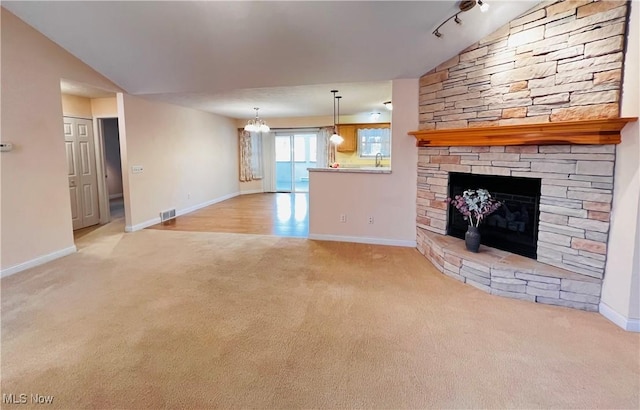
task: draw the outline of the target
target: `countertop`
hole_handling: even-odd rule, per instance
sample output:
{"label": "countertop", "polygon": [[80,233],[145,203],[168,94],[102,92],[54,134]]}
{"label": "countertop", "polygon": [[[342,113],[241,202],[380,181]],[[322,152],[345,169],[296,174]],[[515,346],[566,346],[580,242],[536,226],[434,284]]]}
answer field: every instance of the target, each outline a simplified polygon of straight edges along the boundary
{"label": "countertop", "polygon": [[382,174],[391,174],[391,167],[371,167],[349,168],[332,168],[326,167],[324,168],[308,168],[308,172],[325,172],[348,173],[359,173]]}

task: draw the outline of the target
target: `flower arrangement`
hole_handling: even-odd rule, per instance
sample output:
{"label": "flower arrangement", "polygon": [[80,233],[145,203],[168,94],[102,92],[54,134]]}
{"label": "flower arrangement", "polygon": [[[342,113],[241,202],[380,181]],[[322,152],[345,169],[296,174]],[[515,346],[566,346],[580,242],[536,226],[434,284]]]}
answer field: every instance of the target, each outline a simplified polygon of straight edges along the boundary
{"label": "flower arrangement", "polygon": [[489,192],[485,189],[469,189],[464,191],[462,196],[457,195],[452,199],[448,197],[446,201],[455,207],[464,217],[464,219],[469,221],[470,226],[477,227],[484,217],[485,217],[497,210],[502,204],[498,201],[492,198]]}

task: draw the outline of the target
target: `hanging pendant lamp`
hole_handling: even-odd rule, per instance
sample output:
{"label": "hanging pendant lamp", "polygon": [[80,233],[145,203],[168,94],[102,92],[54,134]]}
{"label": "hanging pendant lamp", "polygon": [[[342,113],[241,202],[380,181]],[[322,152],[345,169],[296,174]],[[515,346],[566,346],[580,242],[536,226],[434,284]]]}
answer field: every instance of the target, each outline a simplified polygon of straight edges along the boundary
{"label": "hanging pendant lamp", "polygon": [[338,101],[338,117],[339,115],[339,100],[342,96],[336,96],[337,91],[339,90],[330,90],[333,94],[334,100],[334,109],[333,113],[334,127],[334,132],[332,136],[330,138],[330,142],[335,145],[338,145],[340,144],[345,140],[339,135],[336,120],[336,98]]}

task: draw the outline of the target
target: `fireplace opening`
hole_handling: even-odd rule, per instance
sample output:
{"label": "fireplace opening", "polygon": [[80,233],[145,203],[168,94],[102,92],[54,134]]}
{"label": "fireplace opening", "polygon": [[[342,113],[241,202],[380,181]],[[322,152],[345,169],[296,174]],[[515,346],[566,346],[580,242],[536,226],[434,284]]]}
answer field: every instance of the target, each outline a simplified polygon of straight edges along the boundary
{"label": "fireplace opening", "polygon": [[[482,244],[535,259],[537,255],[537,245],[539,210],[541,187],[541,180],[537,178],[527,178],[459,173],[450,172],[449,177],[449,197],[462,194],[464,190],[482,188],[488,190],[494,198],[501,202],[502,206],[480,224],[481,240]],[[450,206],[447,234],[456,237],[463,239],[467,229],[468,223],[454,207]]]}

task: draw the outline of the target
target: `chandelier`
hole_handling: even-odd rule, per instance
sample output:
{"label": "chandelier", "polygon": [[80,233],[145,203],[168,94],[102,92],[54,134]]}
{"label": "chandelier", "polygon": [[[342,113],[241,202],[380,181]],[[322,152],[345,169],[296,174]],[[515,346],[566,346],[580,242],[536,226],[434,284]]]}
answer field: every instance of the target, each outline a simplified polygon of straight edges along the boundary
{"label": "chandelier", "polygon": [[256,110],[255,118],[248,121],[247,125],[244,128],[245,131],[252,132],[266,132],[270,131],[270,127],[267,125],[263,119],[259,118],[258,112],[259,108],[254,108],[255,112]]}
{"label": "chandelier", "polygon": [[333,93],[334,101],[333,112],[334,132],[332,136],[330,138],[330,142],[336,145],[338,145],[344,142],[344,138],[339,135],[336,120],[336,99],[338,103],[338,123],[339,121],[339,103],[341,96],[336,96],[337,91],[339,90],[331,90],[331,93]]}

